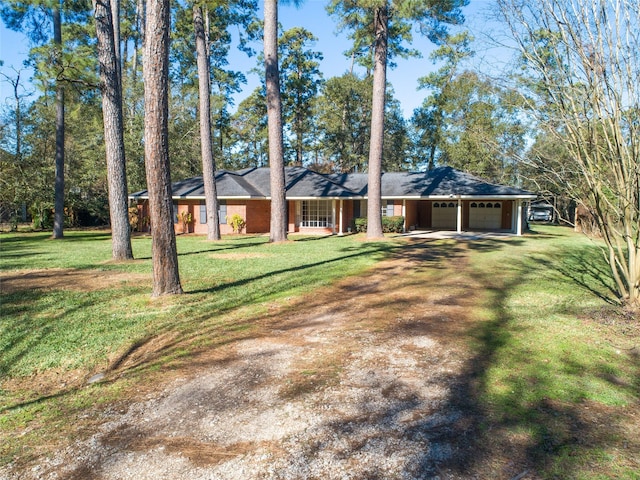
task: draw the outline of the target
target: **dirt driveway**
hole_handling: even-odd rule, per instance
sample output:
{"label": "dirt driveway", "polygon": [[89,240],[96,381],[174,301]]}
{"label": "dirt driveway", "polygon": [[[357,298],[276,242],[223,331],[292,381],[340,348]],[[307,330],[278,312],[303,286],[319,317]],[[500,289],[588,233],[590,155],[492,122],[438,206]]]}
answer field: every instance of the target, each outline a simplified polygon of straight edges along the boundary
{"label": "dirt driveway", "polygon": [[[494,457],[489,467],[475,453],[480,417],[471,400],[476,363],[465,337],[477,320],[472,315],[479,303],[478,286],[465,271],[465,244],[459,244],[445,256],[426,248],[424,243],[416,242],[415,247],[404,249],[402,255],[379,264],[365,276],[349,278],[260,319],[262,335],[244,339],[195,360],[187,372],[179,372],[172,381],[135,403],[101,412],[100,427],[90,438],[70,444],[28,471],[0,470],[0,478],[13,479],[243,479],[381,479],[483,478],[482,471],[499,472],[498,478],[535,478],[516,456]],[[429,269],[430,286],[425,284],[425,269]]]}

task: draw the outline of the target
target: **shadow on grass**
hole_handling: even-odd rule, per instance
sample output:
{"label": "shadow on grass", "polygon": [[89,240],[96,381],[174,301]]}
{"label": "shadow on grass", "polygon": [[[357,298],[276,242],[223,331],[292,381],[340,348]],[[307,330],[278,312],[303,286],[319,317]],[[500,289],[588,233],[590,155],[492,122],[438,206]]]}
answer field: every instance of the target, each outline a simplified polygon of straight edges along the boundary
{"label": "shadow on grass", "polygon": [[110,230],[106,229],[104,230],[97,230],[79,231],[67,230],[62,238],[56,239],[51,238],[51,233],[46,239],[56,242],[74,243],[75,242],[83,242],[95,240],[111,240],[111,234]]}
{"label": "shadow on grass", "polygon": [[577,287],[585,289],[606,302],[615,305],[620,303],[617,294],[615,283],[612,278],[610,268],[604,257],[602,250],[597,247],[593,246],[579,249],[563,248],[549,255],[538,255],[533,257],[540,267],[555,271],[574,283]]}
{"label": "shadow on grass", "polygon": [[67,230],[62,238],[52,239],[52,232],[40,232],[18,233],[4,234],[0,235],[0,244],[16,244],[36,241],[50,241],[56,243],[68,243],[83,242],[95,240],[109,240],[111,236],[110,230],[104,230]]}
{"label": "shadow on grass", "polygon": [[[474,272],[476,282],[488,286],[492,319],[472,326],[469,333],[476,354],[467,362],[464,373],[455,380],[448,402],[448,408],[462,413],[465,421],[458,421],[461,427],[452,429],[446,436],[456,454],[438,464],[437,470],[456,477],[460,475],[482,478],[583,478],[588,473],[609,475],[613,472],[633,471],[633,462],[625,458],[608,470],[616,460],[614,453],[633,442],[632,450],[638,448],[637,440],[632,440],[625,428],[624,409],[593,400],[596,388],[614,390],[613,397],[637,400],[640,396],[640,386],[603,372],[617,371],[617,359],[602,359],[591,345],[568,344],[562,355],[552,351],[545,353],[537,344],[532,351],[522,339],[528,335],[521,322],[510,314],[509,300],[518,285],[536,277],[547,267],[559,272],[569,281],[608,301],[601,288],[611,288],[600,275],[604,274],[601,263],[591,264],[593,252],[586,249],[562,250],[548,253],[547,261],[534,260],[535,269],[526,260],[509,265],[509,270],[497,277],[489,272]],[[562,341],[561,327],[548,325],[558,338],[551,342]],[[636,376],[640,373],[636,362]]]}
{"label": "shadow on grass", "polygon": [[[19,268],[24,268],[30,264],[31,259],[37,256],[41,256],[45,253],[35,248],[32,235],[14,235],[10,236],[0,236],[0,268],[3,270],[9,270]],[[37,241],[44,241],[45,237],[39,236]]]}
{"label": "shadow on grass", "polygon": [[33,290],[15,293],[10,295],[3,295],[1,309],[3,318],[2,325],[3,342],[0,351],[0,381],[4,378],[13,364],[17,363],[37,345],[52,334],[54,330],[54,324],[64,317],[86,308],[92,304],[91,300],[80,301],[68,307],[60,305],[55,315],[45,320],[38,318],[38,312],[30,310],[30,306],[35,304],[47,293],[37,290]]}
{"label": "shadow on grass", "polygon": [[[56,380],[56,373],[45,377],[49,380],[53,379],[53,387],[47,387],[46,382],[33,381],[32,374],[46,372],[16,372],[15,369],[25,356],[34,355],[33,351],[40,351],[44,359],[52,351],[61,351],[85,341],[76,331],[84,328],[73,318],[78,313],[94,307],[95,299],[92,295],[79,292],[51,292],[44,289],[33,289],[2,296],[1,310],[3,319],[0,331],[0,385],[4,383],[10,375],[14,378],[24,378],[24,382],[18,383],[18,396],[9,398],[25,398],[27,399],[0,404],[0,414],[27,406],[39,404],[48,400],[59,398],[78,391],[85,386],[83,379],[69,383],[61,376]],[[52,310],[47,316],[40,310],[43,298]],[[116,297],[120,299],[117,288],[106,301],[113,301]],[[55,373],[61,366],[57,364],[51,367]],[[43,344],[47,345],[43,350],[39,350]],[[60,364],[64,367],[64,360],[60,360]]]}
{"label": "shadow on grass", "polygon": [[[56,256],[70,256],[62,262],[67,262],[71,265],[79,258],[83,256],[87,259],[86,262],[77,264],[76,268],[90,268],[103,253],[108,251],[107,242],[110,242],[111,236],[108,230],[91,230],[87,231],[71,231],[60,239],[52,239],[50,233],[23,233],[4,235],[0,237],[0,270],[9,270],[33,269],[35,264],[39,264],[39,268],[49,268],[48,261]],[[72,252],[77,258],[68,255]]]}
{"label": "shadow on grass", "polygon": [[517,237],[512,237],[503,240],[497,239],[492,239],[474,240],[467,242],[468,248],[473,251],[486,253],[503,249],[504,248],[511,248],[523,245],[526,241],[521,238]]}
{"label": "shadow on grass", "polygon": [[[186,293],[193,294],[204,294],[202,293],[218,294],[226,290],[232,289],[267,280],[271,278],[287,274],[304,272],[304,271],[328,266],[334,264],[338,264],[359,257],[373,255],[379,255],[383,256],[390,251],[389,244],[382,244],[373,245],[365,249],[359,248],[344,248],[340,249],[341,255],[337,257],[317,262],[299,264],[293,267],[269,271],[260,275],[256,275],[231,282],[222,283],[222,284],[208,288],[192,290]],[[296,286],[296,282],[292,282],[287,279],[277,283],[273,283],[271,288],[260,293],[260,296],[249,296],[246,302],[258,302],[264,297],[270,297],[280,292]],[[302,281],[302,278],[296,276],[296,281]],[[223,311],[216,313],[225,313]]]}
{"label": "shadow on grass", "polygon": [[[243,236],[241,242],[227,239],[224,239],[220,241],[207,241],[205,237],[201,237],[197,245],[200,246],[204,245],[206,247],[193,250],[183,250],[182,245],[178,245],[178,257],[186,257],[200,254],[221,252],[229,250],[242,250],[240,249],[255,247],[266,244],[266,240],[261,236]],[[136,260],[152,260],[151,255],[142,256],[136,256]],[[145,241],[149,243],[149,248],[151,248],[151,236],[148,237],[140,238],[140,241]],[[248,241],[255,239],[257,241]],[[194,240],[193,236],[190,240]]]}

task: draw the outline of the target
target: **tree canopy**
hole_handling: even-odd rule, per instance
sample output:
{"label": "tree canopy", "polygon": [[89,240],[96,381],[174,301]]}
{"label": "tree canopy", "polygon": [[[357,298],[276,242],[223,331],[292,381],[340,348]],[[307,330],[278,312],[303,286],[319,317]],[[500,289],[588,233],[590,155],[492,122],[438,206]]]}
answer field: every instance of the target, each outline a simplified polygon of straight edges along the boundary
{"label": "tree canopy", "polygon": [[[541,0],[527,5],[509,0],[500,0],[499,4],[505,21],[509,26],[521,53],[520,70],[516,78],[525,111],[532,117],[538,141],[529,157],[535,170],[544,172],[544,178],[583,206],[593,220],[606,245],[605,252],[620,299],[635,308],[640,308],[640,137],[640,87],[637,80],[640,72],[640,32],[640,7],[637,2],[624,0]],[[554,140],[558,157],[550,156],[549,142],[544,136]]]}

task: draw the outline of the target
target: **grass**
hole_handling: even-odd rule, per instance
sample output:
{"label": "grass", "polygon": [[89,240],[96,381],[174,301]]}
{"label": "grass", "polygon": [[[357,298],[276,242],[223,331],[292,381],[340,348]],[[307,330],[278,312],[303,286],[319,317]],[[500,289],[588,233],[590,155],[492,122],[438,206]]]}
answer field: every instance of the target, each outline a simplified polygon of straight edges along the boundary
{"label": "grass", "polygon": [[[20,269],[61,268],[66,269],[94,269],[145,275],[134,281],[121,282],[99,290],[87,292],[82,288],[59,290],[54,287],[16,292],[2,297],[3,327],[0,333],[0,378],[24,377],[51,369],[68,370],[78,368],[89,370],[108,366],[111,357],[130,346],[160,333],[176,332],[183,336],[192,335],[218,328],[225,313],[239,309],[261,311],[267,304],[316,289],[347,273],[358,273],[381,257],[392,245],[387,243],[373,244],[336,237],[317,239],[301,237],[297,241],[270,245],[265,237],[237,237],[214,243],[195,236],[179,237],[180,275],[187,295],[156,300],[150,299],[151,246],[149,237],[134,238],[133,244],[136,263],[110,263],[110,238],[104,232],[69,232],[63,240],[53,241],[42,235],[7,235],[2,238],[3,253],[0,269],[5,272]],[[251,326],[234,325],[225,327],[237,330]]]}
{"label": "grass", "polygon": [[639,444],[636,439],[625,453],[626,439],[640,435],[640,427],[634,419],[637,414],[640,395],[640,364],[638,360],[638,336],[640,319],[616,306],[612,285],[607,276],[607,268],[597,243],[559,227],[537,227],[537,235],[529,237],[519,249],[488,252],[471,257],[474,276],[485,284],[489,319],[478,326],[473,336],[481,367],[477,403],[487,414],[486,424],[501,432],[504,449],[515,437],[524,442],[533,462],[542,466],[547,478],[639,478],[640,460]]}
{"label": "grass", "polygon": [[[269,245],[263,236],[240,236],[213,243],[196,236],[178,236],[180,271],[186,295],[151,300],[151,245],[148,236],[133,239],[136,262],[110,263],[111,243],[105,231],[66,232],[64,240],[50,241],[47,234],[5,234],[1,236],[0,271],[7,275],[17,271],[57,268],[89,273],[99,269],[118,279],[95,289],[64,285],[62,273],[57,284],[2,294],[0,341],[0,465],[15,458],[32,459],[62,432],[82,436],[68,421],[135,395],[167,372],[188,366],[200,353],[261,333],[261,321],[269,312],[347,276],[360,274],[379,260],[405,252],[404,241],[363,242],[361,237],[295,237],[293,242]],[[427,256],[412,274],[423,283],[435,282],[453,275],[464,275],[483,287],[477,291],[476,321],[463,339],[473,352],[465,405],[478,413],[478,463],[510,454],[534,465],[544,478],[639,478],[640,458],[636,417],[640,395],[640,363],[638,359],[638,321],[617,307],[598,244],[561,227],[536,227],[535,233],[519,239],[471,241],[464,253],[468,261],[462,269],[452,261]],[[339,368],[328,359],[323,371],[303,369],[296,388],[313,389],[339,375]],[[106,372],[108,381],[87,385],[87,378],[98,372]],[[431,251],[452,251],[448,241],[433,241]],[[90,430],[91,422],[85,421],[83,429]]]}

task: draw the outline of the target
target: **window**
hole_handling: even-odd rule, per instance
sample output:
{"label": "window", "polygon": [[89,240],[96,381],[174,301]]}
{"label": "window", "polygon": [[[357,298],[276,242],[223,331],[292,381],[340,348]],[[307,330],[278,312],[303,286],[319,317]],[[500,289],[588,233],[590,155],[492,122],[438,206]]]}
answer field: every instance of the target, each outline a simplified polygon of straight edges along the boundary
{"label": "window", "polygon": [[394,201],[392,200],[387,200],[387,205],[382,207],[382,216],[387,216],[389,217],[394,216]]}
{"label": "window", "polygon": [[310,200],[302,202],[302,216],[301,227],[332,227],[332,202],[329,200]]}
{"label": "window", "polygon": [[480,203],[472,202],[470,205],[471,208],[494,208],[499,209],[501,208],[501,204],[500,202],[490,203],[492,202],[487,202],[486,204],[482,202]]}
{"label": "window", "polygon": [[[227,210],[226,200],[218,200],[218,208],[219,206],[218,212],[219,224],[226,224]],[[200,222],[202,224],[206,224],[207,222],[206,203],[203,199],[200,204],[199,212]]]}
{"label": "window", "polygon": [[176,224],[178,223],[178,202],[177,200],[173,200],[172,205],[172,209],[173,223]]}

